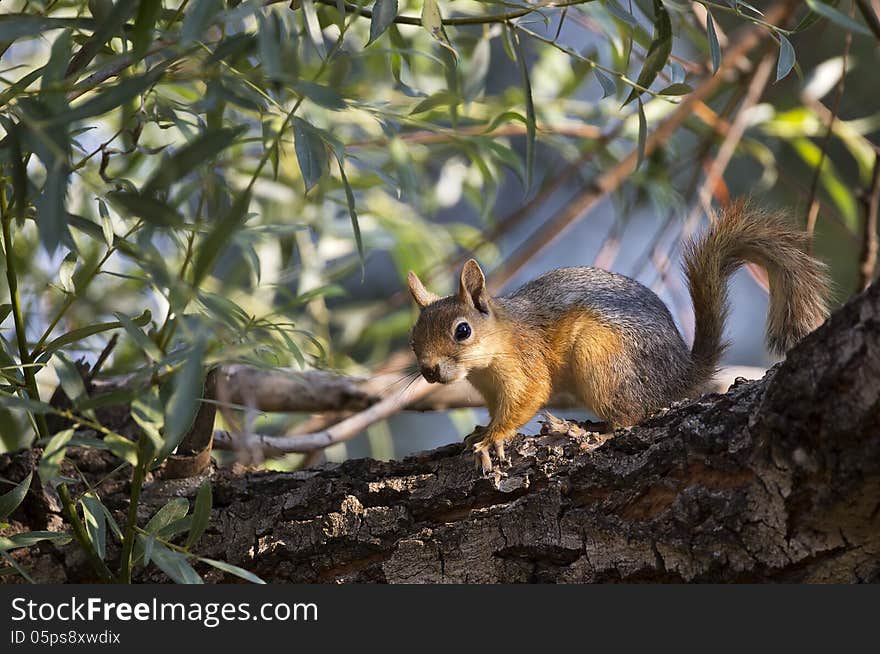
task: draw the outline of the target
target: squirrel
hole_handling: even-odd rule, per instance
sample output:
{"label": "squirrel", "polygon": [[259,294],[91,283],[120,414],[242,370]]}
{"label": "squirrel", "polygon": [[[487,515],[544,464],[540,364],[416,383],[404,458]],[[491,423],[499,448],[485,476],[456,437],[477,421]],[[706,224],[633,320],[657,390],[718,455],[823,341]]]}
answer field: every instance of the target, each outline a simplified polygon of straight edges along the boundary
{"label": "squirrel", "polygon": [[492,471],[491,448],[502,466],[508,464],[503,445],[544,406],[554,390],[568,390],[607,424],[608,432],[637,423],[671,403],[697,394],[716,372],[727,343],[722,338],[729,307],[727,280],[745,262],[757,263],[767,271],[771,283],[766,338],[770,350],[780,355],[827,318],[830,287],[825,265],[807,253],[809,235],[789,225],[781,214],[766,212],[740,200],[725,209],[701,237],[688,243],[684,250],[684,270],[695,312],[695,339],[689,351],[668,309],[654,292],[627,276],[592,267],[569,267],[550,271],[504,297],[491,297],[480,265],[472,258],[463,265],[458,293],[444,298],[428,292],[415,272],[408,272],[408,288],[420,312],[411,334],[411,345],[426,382],[447,384],[467,378],[485,400],[491,417],[487,427],[479,427],[465,439],[465,447],[472,447],[477,466],[486,474]]}

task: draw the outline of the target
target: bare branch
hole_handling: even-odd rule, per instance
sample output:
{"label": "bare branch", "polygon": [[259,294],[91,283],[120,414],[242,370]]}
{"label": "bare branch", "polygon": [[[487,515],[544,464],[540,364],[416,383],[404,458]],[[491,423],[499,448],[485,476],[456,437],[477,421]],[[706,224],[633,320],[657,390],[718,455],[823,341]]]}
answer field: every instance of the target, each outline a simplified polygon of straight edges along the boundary
{"label": "bare branch", "polygon": [[868,0],[856,0],[856,4],[867,25],[877,39],[880,40],[880,19],[874,11]]}

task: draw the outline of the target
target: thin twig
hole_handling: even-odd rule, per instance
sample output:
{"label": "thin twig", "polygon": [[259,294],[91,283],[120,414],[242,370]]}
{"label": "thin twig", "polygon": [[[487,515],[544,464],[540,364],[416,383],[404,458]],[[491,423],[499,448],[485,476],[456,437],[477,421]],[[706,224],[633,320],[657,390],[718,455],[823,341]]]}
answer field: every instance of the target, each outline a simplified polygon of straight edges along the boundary
{"label": "thin twig", "polygon": [[118,577],[120,583],[131,583],[132,559],[135,537],[135,531],[137,527],[137,511],[140,500],[140,496],[146,474],[146,470],[150,457],[148,451],[149,445],[146,437],[142,434],[139,439],[138,446],[138,459],[134,468],[129,497],[129,504],[123,536],[122,549]]}
{"label": "thin twig", "polygon": [[91,542],[84,526],[76,512],[76,508],[71,498],[66,483],[58,485],[58,493],[66,516],[73,530],[76,539],[87,555],[93,568],[103,582],[110,583],[114,580],[112,573],[98,554]]}
{"label": "thin twig", "polygon": [[870,189],[864,194],[863,199],[865,210],[865,216],[862,249],[859,269],[860,289],[864,290],[872,283],[875,275],[878,252],[878,211],[880,211],[880,153],[875,158]]}
{"label": "thin twig", "polygon": [[[22,313],[20,296],[18,290],[18,277],[16,269],[11,228],[12,216],[7,203],[6,189],[3,185],[0,189],[0,222],[2,226],[3,245],[6,259],[6,275],[9,291],[12,312],[21,365],[29,399],[35,402],[40,402],[39,391],[36,380],[34,362],[28,348],[26,332],[27,327]],[[41,413],[33,413],[38,438],[46,438],[50,435],[45,416]]]}
{"label": "thin twig", "polygon": [[[263,452],[305,453],[328,447],[334,444],[352,439],[372,424],[400,412],[408,403],[424,397],[433,391],[434,387],[419,376],[404,392],[396,393],[384,399],[370,407],[326,429],[308,434],[289,436],[273,436],[252,434],[245,436],[245,443],[249,446],[259,446]],[[224,430],[218,430],[213,433],[215,442],[231,441],[235,443],[242,440]]]}
{"label": "thin twig", "polygon": [[856,0],[856,4],[868,27],[879,41],[880,39],[880,19],[874,11],[868,0]]}
{"label": "thin twig", "polygon": [[847,30],[845,36],[845,44],[842,59],[842,70],[840,78],[837,83],[837,88],[834,103],[820,150],[820,158],[815,168],[808,197],[807,212],[805,223],[807,232],[810,236],[814,233],[819,211],[819,203],[817,199],[818,186],[822,170],[833,133],[834,125],[844,92],[849,53],[852,40],[852,30]]}
{"label": "thin twig", "polygon": [[96,361],[88,373],[87,379],[85,380],[89,385],[99,373],[103,365],[114,349],[118,341],[118,333],[114,333],[111,337],[106,345],[101,352]]}

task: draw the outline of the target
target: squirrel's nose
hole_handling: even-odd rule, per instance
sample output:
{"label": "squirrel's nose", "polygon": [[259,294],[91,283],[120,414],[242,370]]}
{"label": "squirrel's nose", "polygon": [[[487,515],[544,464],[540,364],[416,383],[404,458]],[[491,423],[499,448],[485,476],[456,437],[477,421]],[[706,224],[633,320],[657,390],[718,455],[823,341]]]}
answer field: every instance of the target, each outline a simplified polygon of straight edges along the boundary
{"label": "squirrel's nose", "polygon": [[421,373],[425,380],[430,383],[434,383],[439,381],[440,371],[440,367],[438,363],[432,366],[424,365],[421,366]]}

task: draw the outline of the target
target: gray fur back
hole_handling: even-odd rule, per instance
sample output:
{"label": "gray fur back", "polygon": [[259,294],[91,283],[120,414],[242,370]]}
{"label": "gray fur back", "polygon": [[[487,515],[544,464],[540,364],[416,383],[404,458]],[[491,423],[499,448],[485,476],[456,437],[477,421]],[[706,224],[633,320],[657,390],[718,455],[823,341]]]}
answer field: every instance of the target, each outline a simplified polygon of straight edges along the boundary
{"label": "gray fur back", "polygon": [[629,277],[592,267],[573,267],[553,270],[528,283],[512,293],[496,300],[505,309],[517,316],[526,316],[529,323],[540,326],[551,326],[560,315],[575,307],[595,310],[595,314],[619,331],[624,339],[629,360],[622,363],[627,370],[626,380],[619,390],[624,405],[642,405],[647,414],[689,394],[692,384],[692,369],[690,353],[666,306],[654,292]]}
{"label": "gray fur back", "polygon": [[574,307],[593,308],[611,324],[627,329],[658,328],[677,332],[671,315],[665,305],[655,293],[640,283],[623,275],[592,267],[570,267],[553,270],[526,284],[512,293],[499,299],[504,307],[516,307],[516,313],[525,312],[541,324]]}

